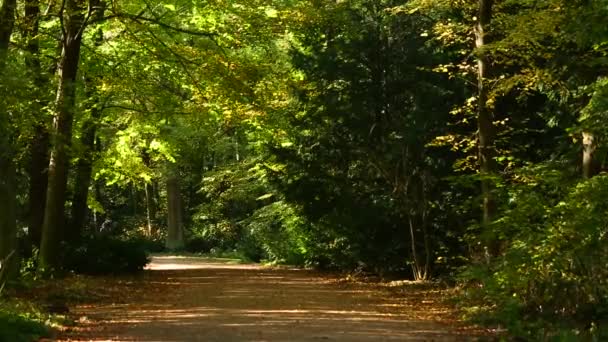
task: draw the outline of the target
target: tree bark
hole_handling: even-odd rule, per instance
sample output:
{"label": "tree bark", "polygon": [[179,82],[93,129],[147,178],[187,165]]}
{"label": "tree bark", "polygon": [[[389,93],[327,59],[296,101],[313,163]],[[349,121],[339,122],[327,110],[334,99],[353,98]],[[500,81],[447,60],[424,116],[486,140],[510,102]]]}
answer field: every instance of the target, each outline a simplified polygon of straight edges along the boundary
{"label": "tree bark", "polygon": [[167,195],[168,227],[168,232],[166,242],[166,248],[170,250],[176,250],[184,247],[184,237],[182,223],[182,211],[180,193],[180,189],[178,179],[176,175],[171,175],[166,179]]}
{"label": "tree bark", "polygon": [[87,215],[87,204],[90,184],[92,175],[95,146],[96,124],[92,121],[97,119],[100,114],[93,114],[93,112],[98,112],[97,108],[92,108],[92,119],[84,124],[83,133],[81,137],[81,143],[84,148],[84,155],[78,160],[72,208],[71,222],[69,226],[70,230],[68,238],[74,242],[81,238]]}
{"label": "tree bark", "polygon": [[[481,183],[483,203],[483,210],[482,227],[487,228],[494,218],[496,213],[496,201],[493,194],[493,182],[490,177],[496,175],[497,165],[495,159],[496,154],[495,147],[495,129],[493,121],[493,116],[487,105],[488,93],[486,85],[486,76],[489,70],[489,65],[486,54],[484,50],[486,46],[486,27],[490,24],[492,15],[492,0],[478,0],[478,17],[475,29],[475,46],[477,50],[478,102],[477,115],[479,148],[478,146],[479,168],[481,179]],[[489,254],[493,255],[497,254],[497,250],[496,241],[489,241],[487,246]]]}
{"label": "tree bark", "polygon": [[147,231],[147,235],[150,237],[154,235],[154,220],[156,216],[156,205],[153,194],[153,188],[151,184],[145,184],[146,209]]}
{"label": "tree bark", "polygon": [[30,182],[29,186],[28,219],[29,226],[28,233],[31,243],[39,248],[42,234],[42,223],[43,225],[48,179],[48,173],[47,173],[49,162],[48,147],[49,141],[48,128],[42,123],[38,123],[34,129],[35,135],[30,143],[29,150],[30,158],[28,171]]}
{"label": "tree bark", "polygon": [[[15,171],[12,149],[10,143],[7,121],[3,121],[0,125],[0,195],[0,260],[3,260],[17,249],[16,204]],[[1,265],[3,277],[13,273],[14,267],[8,267],[15,264],[10,262],[16,258],[12,257],[7,265]],[[1,112],[6,112],[3,107]],[[0,284],[5,280],[0,279]],[[1,121],[5,118],[0,118]]]}
{"label": "tree bark", "polygon": [[0,9],[0,67],[4,68],[5,60],[8,52],[8,48],[14,27],[15,21],[16,0],[4,0]]}
{"label": "tree bark", "polygon": [[412,267],[414,278],[414,280],[421,280],[423,275],[422,274],[422,268],[419,262],[417,253],[415,232],[412,214],[409,214],[408,217],[409,224],[410,240],[411,253],[412,257],[412,263],[413,261]]}
{"label": "tree bark", "polygon": [[28,168],[29,183],[28,200],[28,224],[30,243],[39,248],[40,244],[46,197],[48,177],[47,170],[49,162],[48,148],[49,142],[48,122],[42,114],[42,108],[48,104],[41,95],[47,88],[49,82],[42,71],[40,59],[39,30],[40,13],[39,0],[25,0],[25,30],[24,35],[27,41],[27,53],[24,60],[34,85],[37,98],[41,99],[32,114],[34,123],[33,128],[34,133],[28,147],[30,158]]}
{"label": "tree bark", "polygon": [[[75,242],[81,238],[86,221],[88,210],[87,203],[93,168],[96,146],[95,146],[98,123],[101,116],[101,112],[99,100],[99,92],[97,88],[97,80],[86,76],[85,83],[87,98],[91,101],[90,116],[83,124],[83,132],[81,138],[81,143],[84,149],[83,154],[78,160],[77,169],[77,173],[73,200],[69,239]],[[102,20],[105,10],[105,3],[101,1],[90,1],[95,10],[92,20],[97,21]],[[103,32],[100,27],[95,34],[95,39],[94,43],[95,47],[99,47],[103,42]]]}
{"label": "tree bark", "polygon": [[76,80],[78,69],[82,36],[82,32],[84,28],[84,13],[82,1],[66,0],[65,30],[62,42],[62,56],[58,67],[59,73],[59,78],[55,108],[55,116],[53,121],[52,144],[48,173],[49,176],[41,245],[39,257],[39,269],[43,271],[55,269],[58,265],[58,253],[63,234],[62,228],[65,224],[65,204],[69,165],[69,149],[72,137],[72,128],[75,106]]}
{"label": "tree bark", "polygon": [[596,148],[595,135],[589,132],[582,132],[583,142],[582,140],[583,148],[583,153],[582,168],[583,178],[588,179],[594,176],[597,172],[597,167],[594,159],[594,155]]}
{"label": "tree bark", "polygon": [[[152,236],[154,232],[154,221],[156,217],[156,202],[154,194],[154,188],[152,183],[146,183],[144,188],[145,192],[146,210],[147,232],[148,236]],[[151,167],[151,159],[149,154],[145,150],[142,154],[142,160],[145,166],[149,168]]]}
{"label": "tree bark", "polygon": [[[17,231],[16,220],[16,199],[15,176],[16,171],[13,159],[14,155],[14,147],[11,140],[12,132],[10,125],[10,116],[3,98],[0,98],[0,260],[4,260],[5,264],[0,266],[2,266],[0,283],[3,283],[5,277],[12,273],[14,264],[11,262],[14,258],[8,257],[14,254],[17,244],[16,235]],[[10,40],[14,26],[16,2],[15,0],[5,0],[0,8],[0,75],[4,75]],[[0,93],[3,93],[3,86],[0,82]]]}

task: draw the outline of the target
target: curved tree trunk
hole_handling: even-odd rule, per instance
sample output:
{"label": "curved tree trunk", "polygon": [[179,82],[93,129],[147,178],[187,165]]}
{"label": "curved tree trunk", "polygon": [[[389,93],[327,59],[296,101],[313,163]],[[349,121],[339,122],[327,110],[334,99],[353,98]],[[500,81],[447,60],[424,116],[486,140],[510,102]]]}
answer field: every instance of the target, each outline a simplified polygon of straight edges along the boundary
{"label": "curved tree trunk", "polygon": [[62,53],[59,68],[59,78],[52,134],[52,146],[48,172],[49,176],[41,245],[39,257],[39,270],[51,270],[57,267],[60,242],[63,237],[63,227],[66,223],[65,212],[65,204],[69,165],[69,149],[72,137],[72,127],[75,107],[76,81],[80,56],[82,33],[84,22],[84,11],[82,7],[82,1],[66,0],[65,33],[63,39]]}

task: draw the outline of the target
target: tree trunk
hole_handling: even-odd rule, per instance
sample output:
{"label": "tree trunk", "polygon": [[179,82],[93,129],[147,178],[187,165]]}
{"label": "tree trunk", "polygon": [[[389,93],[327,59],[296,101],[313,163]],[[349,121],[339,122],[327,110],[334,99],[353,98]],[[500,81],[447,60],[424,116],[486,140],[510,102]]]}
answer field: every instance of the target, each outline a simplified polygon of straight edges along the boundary
{"label": "tree trunk", "polygon": [[28,212],[29,234],[30,240],[33,245],[40,247],[40,243],[42,234],[42,227],[44,216],[48,179],[48,175],[47,171],[49,163],[48,152],[49,137],[46,125],[39,123],[34,129],[35,135],[30,143],[29,148],[30,159],[28,172],[30,181],[28,194],[29,192]]}
{"label": "tree trunk", "polygon": [[167,193],[167,201],[168,223],[168,232],[166,242],[166,248],[170,250],[177,250],[184,247],[184,240],[182,222],[182,211],[180,193],[180,189],[178,179],[176,175],[171,175],[166,179]]}
{"label": "tree trunk", "polygon": [[432,252],[430,235],[428,229],[428,214],[429,214],[427,198],[427,194],[429,190],[429,175],[427,171],[424,171],[421,178],[422,192],[422,207],[421,211],[422,219],[422,228],[424,247],[425,254],[424,275],[424,281],[430,278],[431,274]]}
{"label": "tree trunk", "polygon": [[[12,132],[10,124],[10,118],[4,99],[0,97],[0,261],[6,262],[1,266],[1,276],[0,283],[4,283],[5,277],[12,273],[14,264],[10,256],[14,254],[17,245],[16,236],[17,231],[16,220],[16,210],[15,165],[13,160],[14,154],[14,148],[11,140]],[[5,0],[0,8],[0,75],[4,75],[4,71],[8,54],[8,48],[14,25],[16,2],[15,0]],[[0,83],[0,93],[3,93],[4,86]]]}
{"label": "tree trunk", "polygon": [[153,194],[153,188],[151,184],[146,184],[145,187],[146,209],[147,233],[148,236],[151,237],[154,235],[154,221],[156,214],[156,205]]}
{"label": "tree trunk", "polygon": [[583,159],[582,164],[583,178],[588,179],[594,176],[597,172],[597,168],[594,159],[594,154],[596,149],[596,145],[595,138],[593,134],[589,132],[582,132],[583,142],[582,140],[583,148]]}
{"label": "tree trunk", "polygon": [[[95,198],[98,203],[103,207],[102,193],[100,183],[94,181],[94,186],[93,184],[95,194]],[[95,211],[94,213],[94,224],[93,222],[94,227],[93,231],[95,235],[96,234],[100,232],[101,224],[100,225],[100,220],[98,219],[99,215]],[[102,151],[101,150],[101,142],[99,138],[96,139],[95,150],[98,152]]]}
{"label": "tree trunk", "polygon": [[81,142],[84,148],[84,155],[78,160],[72,209],[69,237],[71,241],[78,241],[82,235],[87,215],[87,203],[92,174],[93,156],[95,149],[95,145],[96,123],[93,122],[99,114],[92,114],[99,111],[93,107],[91,115],[95,117],[85,123],[83,129],[84,131],[81,137]]}
{"label": "tree trunk", "polygon": [[58,256],[60,244],[63,237],[62,227],[65,223],[65,204],[69,165],[69,148],[72,137],[72,128],[75,106],[76,84],[84,19],[84,12],[80,1],[72,0],[66,0],[66,8],[67,15],[64,21],[66,26],[62,42],[63,46],[60,63],[58,67],[59,73],[59,78],[53,125],[51,154],[48,171],[49,176],[41,245],[39,257],[39,269],[43,271],[55,269],[58,265]]}
{"label": "tree trunk", "polygon": [[[492,0],[479,0],[478,5],[478,17],[475,29],[475,46],[477,50],[478,102],[477,114],[479,149],[479,169],[481,177],[481,182],[483,202],[483,213],[482,226],[487,229],[496,214],[496,202],[493,193],[493,182],[490,177],[496,175],[497,169],[495,158],[496,153],[494,144],[495,134],[495,129],[493,121],[493,116],[487,105],[488,92],[485,79],[489,69],[489,65],[484,49],[486,45],[485,32],[486,27],[490,24],[492,13]],[[493,236],[486,246],[490,255],[496,255],[498,251],[496,240]]]}
{"label": "tree trunk", "polygon": [[422,269],[418,259],[416,244],[415,232],[414,225],[411,213],[408,216],[409,223],[410,239],[410,243],[412,258],[412,269],[414,277],[414,280],[422,280]]}
{"label": "tree trunk", "polygon": [[[0,125],[0,132],[1,136],[0,147],[0,234],[0,260],[3,260],[17,249],[16,204],[15,173],[15,166],[13,162],[13,155],[10,143],[7,121],[3,121]],[[3,277],[13,273],[14,268],[7,265],[16,265],[10,261],[15,260],[13,256],[6,265],[1,265]],[[2,112],[6,112],[2,106],[0,106]],[[0,279],[0,284],[5,280]],[[0,118],[1,121],[5,118]]]}
{"label": "tree trunk", "polygon": [[[34,134],[29,144],[28,149],[30,158],[28,170],[29,180],[28,214],[29,234],[30,242],[37,247],[40,247],[41,236],[46,197],[48,177],[47,170],[49,162],[48,148],[49,142],[48,123],[41,111],[48,104],[46,100],[42,100],[32,113],[34,123],[33,128]],[[39,30],[40,13],[39,0],[25,0],[25,30],[24,35],[27,41],[27,53],[25,59],[25,63],[35,87],[35,92],[38,98],[45,98],[41,95],[47,89],[48,80],[43,74],[40,61]]]}
{"label": "tree trunk", "polygon": [[[70,240],[77,241],[82,235],[86,221],[88,210],[87,203],[93,168],[96,146],[95,146],[98,123],[101,116],[101,112],[99,100],[99,92],[97,88],[97,80],[86,76],[85,81],[86,92],[87,98],[91,101],[90,112],[90,117],[83,123],[83,132],[81,138],[81,143],[83,147],[83,154],[78,161],[77,168],[77,176],[75,185],[70,228]],[[105,9],[105,3],[100,1],[91,1],[92,5],[95,9],[93,20],[102,20]],[[95,34],[95,48],[101,46],[103,42],[103,31],[100,27]]]}
{"label": "tree trunk", "polygon": [[5,62],[6,57],[8,52],[8,48],[12,34],[14,26],[15,20],[16,0],[4,0],[0,9],[0,67],[4,68]]}
{"label": "tree trunk", "polygon": [[[153,236],[154,230],[154,222],[156,215],[156,202],[154,194],[154,188],[151,182],[145,184],[145,189],[146,211],[147,229],[147,233],[149,237]],[[145,166],[149,168],[151,167],[151,159],[149,154],[146,150],[142,154],[142,160]]]}

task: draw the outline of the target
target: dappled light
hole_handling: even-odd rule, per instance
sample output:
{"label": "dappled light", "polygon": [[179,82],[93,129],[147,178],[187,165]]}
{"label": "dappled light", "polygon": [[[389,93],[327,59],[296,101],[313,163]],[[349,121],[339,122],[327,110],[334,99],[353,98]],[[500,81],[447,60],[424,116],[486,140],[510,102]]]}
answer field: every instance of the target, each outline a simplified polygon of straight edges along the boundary
{"label": "dappled light", "polygon": [[[34,341],[59,335],[66,340],[208,341],[273,340],[460,340],[488,334],[495,339],[608,341],[608,67],[608,0],[206,0],[0,0],[0,341]],[[484,332],[462,325],[483,325]]]}
{"label": "dappled light", "polygon": [[388,340],[449,341],[467,340],[473,331],[453,325],[448,309],[437,302],[429,302],[424,291],[414,291],[405,296],[389,292],[382,286],[352,282],[341,282],[337,277],[312,271],[283,268],[268,268],[253,264],[235,264],[228,261],[165,256],[154,258],[144,275],[108,291],[116,294],[115,301],[111,297],[99,304],[83,305],[74,309],[84,323],[64,335],[64,340],[80,340],[195,341],[236,340],[259,341],[313,340],[368,341]]}

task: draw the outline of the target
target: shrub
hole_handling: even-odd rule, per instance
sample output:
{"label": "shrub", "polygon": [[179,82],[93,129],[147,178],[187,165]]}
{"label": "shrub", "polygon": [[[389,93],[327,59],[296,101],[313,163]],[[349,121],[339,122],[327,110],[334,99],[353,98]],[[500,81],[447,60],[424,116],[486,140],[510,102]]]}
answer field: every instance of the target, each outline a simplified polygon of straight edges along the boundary
{"label": "shrub", "polygon": [[148,255],[146,251],[146,244],[140,240],[122,240],[112,237],[97,237],[84,239],[77,247],[68,247],[64,256],[64,264],[66,269],[77,273],[97,275],[102,274],[110,274],[131,273],[141,271],[149,261]]}
{"label": "shrub", "polygon": [[484,310],[478,311],[476,316],[506,326],[513,334],[534,340],[552,338],[563,340],[573,336],[577,339],[594,338],[608,339],[608,331],[602,331],[608,324],[608,269],[605,264],[608,259],[608,227],[606,223],[608,218],[608,175],[600,175],[566,189],[563,193],[555,190],[564,187],[543,176],[510,192],[511,206],[496,224],[497,231],[505,235],[503,241],[510,241],[505,247],[504,254],[489,265],[479,265],[468,269],[464,275],[465,280],[478,285],[467,289],[466,299],[479,303]]}
{"label": "shrub", "polygon": [[208,239],[204,237],[199,236],[195,236],[187,239],[184,247],[185,251],[192,253],[209,253],[214,246],[213,242]]}
{"label": "shrub", "polygon": [[154,232],[151,238],[147,233],[147,228],[141,225],[132,225],[135,227],[140,227],[136,229],[124,229],[119,235],[115,235],[121,240],[130,241],[139,245],[148,253],[158,253],[166,251],[165,243],[166,235],[164,232]]}
{"label": "shrub", "polygon": [[49,337],[49,330],[43,323],[38,320],[31,317],[26,314],[21,314],[5,310],[0,308],[0,341],[23,342],[28,342],[37,340],[42,337]]}
{"label": "shrub", "polygon": [[246,237],[241,241],[240,248],[250,259],[254,260],[263,258],[273,262],[300,265],[304,263],[306,250],[304,237],[301,230],[302,226],[302,219],[291,206],[281,201],[279,201],[263,207],[255,211],[251,217],[244,221],[246,233]]}
{"label": "shrub", "polygon": [[143,250],[148,253],[160,253],[166,251],[165,243],[164,239],[156,238],[152,239],[145,237],[137,237],[129,238],[126,242],[130,243],[137,246]]}

